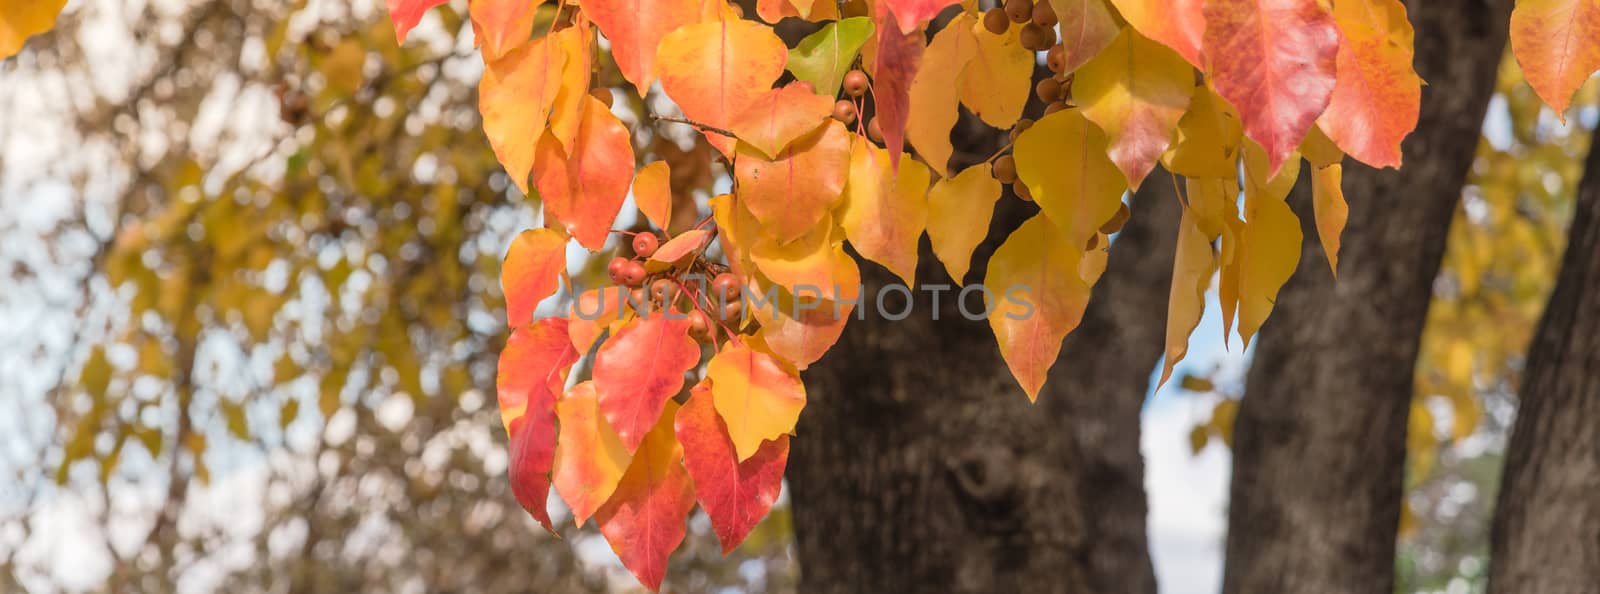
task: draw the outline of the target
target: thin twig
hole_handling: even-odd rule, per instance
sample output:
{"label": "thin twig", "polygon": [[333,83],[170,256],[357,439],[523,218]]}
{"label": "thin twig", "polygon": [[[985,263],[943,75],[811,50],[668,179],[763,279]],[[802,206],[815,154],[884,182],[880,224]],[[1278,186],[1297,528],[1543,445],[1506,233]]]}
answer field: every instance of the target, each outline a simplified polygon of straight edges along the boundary
{"label": "thin twig", "polygon": [[729,138],[738,139],[740,138],[732,131],[696,121],[686,118],[674,116],[659,116],[651,114],[649,117],[658,122],[666,122],[683,124],[693,126],[703,131],[715,133]]}

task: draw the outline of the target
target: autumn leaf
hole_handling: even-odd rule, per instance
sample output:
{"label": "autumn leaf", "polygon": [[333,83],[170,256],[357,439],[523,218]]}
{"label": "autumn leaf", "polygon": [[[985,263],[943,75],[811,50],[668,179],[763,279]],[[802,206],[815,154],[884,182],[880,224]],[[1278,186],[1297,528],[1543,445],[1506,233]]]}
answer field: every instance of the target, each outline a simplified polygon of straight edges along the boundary
{"label": "autumn leaf", "polygon": [[1268,157],[1262,149],[1248,142],[1244,151],[1245,187],[1245,222],[1242,236],[1238,277],[1238,332],[1246,346],[1272,310],[1279,290],[1294,272],[1299,260],[1303,236],[1299,220],[1285,201],[1299,173],[1299,158],[1292,159],[1275,175],[1269,175]]}
{"label": "autumn leaf", "polygon": [[962,282],[970,268],[972,253],[987,236],[995,205],[1002,193],[1001,183],[990,174],[990,167],[981,164],[966,169],[952,178],[936,181],[928,193],[928,208],[927,231],[933,250],[953,279],[958,283]]}
{"label": "autumn leaf", "polygon": [[1237,178],[1239,151],[1243,137],[1241,125],[1237,111],[1208,87],[1203,84],[1195,89],[1189,108],[1179,121],[1177,140],[1163,157],[1162,162],[1169,171],[1188,177],[1217,178]]}
{"label": "autumn leaf", "polygon": [[548,132],[538,141],[534,179],[547,214],[561,224],[569,234],[593,252],[602,249],[617,215],[626,198],[632,177],[634,156],[628,129],[597,99],[587,96],[581,116],[581,122],[569,153],[565,152],[554,134]]}
{"label": "autumn leaf", "polygon": [[561,231],[545,228],[522,231],[513,241],[504,259],[501,276],[503,293],[506,297],[508,318],[513,327],[532,322],[535,308],[542,301],[555,293],[559,286],[561,276],[566,268],[566,249],[567,237]]}
{"label": "autumn leaf", "polygon": [[632,194],[636,205],[649,221],[659,229],[666,230],[671,220],[671,210],[673,197],[670,185],[671,173],[670,167],[666,161],[654,161],[640,168],[633,181]]}
{"label": "autumn leaf", "polygon": [[576,297],[570,307],[568,333],[574,348],[582,353],[587,353],[606,328],[620,317],[626,295],[626,287],[603,287],[583,292]]}
{"label": "autumn leaf", "polygon": [[593,515],[601,533],[626,568],[646,587],[659,592],[670,554],[682,543],[686,531],[686,518],[694,507],[695,495],[692,480],[682,464],[683,449],[673,432],[678,406],[675,402],[667,402],[659,419],[644,437],[610,499]]}
{"label": "autumn leaf", "polygon": [[585,381],[574,386],[566,392],[556,404],[560,429],[554,456],[553,486],[573,512],[575,524],[580,525],[591,516],[611,497],[631,460],[630,452],[599,411],[597,394],[591,381]]}
{"label": "autumn leaf", "polygon": [[[798,370],[803,370],[826,354],[838,340],[855,309],[854,301],[835,301],[824,299],[801,300],[781,287],[774,292],[775,298],[772,303],[750,308],[750,313],[761,324],[759,334],[773,354],[794,364]],[[835,266],[843,270],[841,276],[853,274],[859,279],[854,260],[840,250],[834,261]]]}
{"label": "autumn leaf", "polygon": [[1174,50],[1193,66],[1204,68],[1205,64],[1202,58],[1203,34],[1207,28],[1207,20],[1202,8],[1206,0],[1110,0],[1124,19],[1139,33]]}
{"label": "autumn leaf", "polygon": [[58,14],[66,4],[66,0],[24,0],[13,2],[7,1],[4,6],[0,6],[0,59],[5,59],[19,52],[27,39],[31,36],[49,31],[54,25]]}
{"label": "autumn leaf", "polygon": [[1217,92],[1239,110],[1245,134],[1266,149],[1270,173],[1278,170],[1328,104],[1336,81],[1336,66],[1339,40],[1333,17],[1315,0],[1210,0],[1204,4],[1205,33],[1203,37],[1203,54],[1210,57],[1206,73]]}
{"label": "autumn leaf", "polygon": [[490,63],[503,57],[506,53],[528,41],[531,35],[538,5],[527,0],[470,0],[469,13],[476,41],[482,51],[485,64]]}
{"label": "autumn leaf", "polygon": [[1193,213],[1186,207],[1180,220],[1168,306],[1164,365],[1158,388],[1170,378],[1174,368],[1187,354],[1189,338],[1200,320],[1205,307],[1205,296],[1215,265],[1215,256],[1208,235],[1197,226]]}
{"label": "autumn leaf", "polygon": [[1031,401],[1035,401],[1051,366],[1056,362],[1063,339],[1080,323],[1089,295],[1089,288],[1076,272],[1084,242],[1073,242],[1044,216],[1033,216],[1012,233],[990,258],[984,283],[997,293],[988,318],[1008,367]]}
{"label": "autumn leaf", "polygon": [[1006,34],[995,35],[982,28],[975,31],[976,48],[961,77],[961,102],[988,124],[997,128],[1008,128],[1020,118],[1032,91],[1031,78],[1035,63],[1034,53],[1023,48],[1019,40],[1021,27],[1011,27]]}
{"label": "autumn leaf", "polygon": [[[1044,117],[1017,138],[1014,150],[1018,178],[1025,184],[1045,215],[1066,233],[1066,241],[1076,246],[1075,250],[1078,254],[1098,229],[1118,211],[1126,185],[1123,175],[1107,155],[1107,140],[1104,134],[1087,120],[1079,109],[1067,109]],[[1069,264],[1076,266],[1076,258]]]}
{"label": "autumn leaf", "polygon": [[1120,27],[1104,0],[1049,0],[1059,20],[1063,63],[1062,73],[1072,73],[1102,51],[1118,34]]}
{"label": "autumn leaf", "polygon": [[1510,18],[1510,40],[1513,52],[1529,84],[1543,101],[1565,122],[1565,112],[1578,88],[1600,67],[1600,5],[1592,0],[1518,0]]}
{"label": "autumn leaf", "polygon": [[1337,163],[1324,167],[1313,168],[1312,179],[1314,214],[1320,242],[1328,259],[1332,273],[1336,278],[1342,231],[1348,218],[1348,207],[1342,189],[1342,165]]}
{"label": "autumn leaf", "polygon": [[725,555],[733,551],[767,514],[779,496],[789,448],[789,435],[781,435],[774,441],[763,442],[754,455],[743,461],[739,460],[728,432],[713,403],[714,393],[708,380],[693,388],[689,399],[678,412],[675,423],[676,435],[683,448],[683,463],[694,483],[696,497],[709,517]]}
{"label": "autumn leaf", "polygon": [[[903,33],[887,20],[886,15],[880,14],[877,24],[878,45],[873,66],[872,91],[876,108],[876,118],[890,158],[891,169],[898,170],[899,161],[904,149],[904,141],[910,106],[910,86],[921,61],[925,48],[921,29]],[[888,3],[879,3],[879,8],[881,14]]]}
{"label": "autumn leaf", "polygon": [[663,38],[680,27],[698,22],[700,14],[700,0],[579,0],[580,7],[611,43],[611,53],[622,75],[644,95],[656,78],[657,52]]}
{"label": "autumn leaf", "polygon": [[1131,29],[1125,29],[1104,51],[1077,71],[1072,87],[1073,97],[1081,107],[1083,116],[1096,124],[1108,137],[1110,158],[1124,174],[1131,188],[1136,189],[1169,146],[1179,121],[1188,107],[1194,90],[1194,70],[1183,58],[1171,50],[1144,37]]}
{"label": "autumn leaf", "polygon": [[842,195],[849,167],[850,135],[841,123],[831,120],[819,129],[794,142],[775,159],[768,160],[755,149],[744,143],[739,144],[734,165],[737,183],[746,208],[765,226],[764,231],[782,242],[789,242],[805,234],[834,207]]}
{"label": "autumn leaf", "polygon": [[569,154],[578,152],[572,147],[583,123],[587,105],[590,101],[595,38],[586,19],[581,14],[572,25],[546,36],[554,47],[549,51],[558,51],[565,56],[565,65],[561,71],[561,80],[549,121],[550,131],[560,143],[561,148]]}
{"label": "autumn leaf", "polygon": [[781,154],[792,142],[818,129],[830,116],[834,103],[831,98],[817,95],[809,83],[800,81],[772,90],[757,98],[729,124],[729,128],[743,142],[756,149],[767,159],[772,159]]}
{"label": "autumn leaf", "polygon": [[564,386],[566,372],[577,360],[578,354],[572,347],[567,334],[567,320],[560,318],[546,318],[531,325],[519,327],[512,333],[500,355],[496,387],[502,420],[510,440],[510,480],[514,497],[547,530],[554,531],[546,506],[557,438],[555,401]]}
{"label": "autumn leaf", "polygon": [[827,218],[808,233],[795,241],[782,243],[770,236],[763,236],[751,247],[749,257],[760,272],[778,285],[793,292],[809,289],[817,294],[811,296],[834,301],[854,299],[859,293],[860,278],[858,269],[853,260],[842,248],[842,237],[831,218]]}
{"label": "autumn leaf", "polygon": [[[680,27],[662,38],[657,55],[657,68],[663,90],[682,110],[687,117],[708,125],[726,128],[732,120],[765,94],[772,84],[784,71],[788,49],[769,27],[748,20],[725,19]],[[713,133],[707,136],[709,142],[726,155],[733,155],[733,140]]]}
{"label": "autumn leaf", "polygon": [[671,264],[679,262],[704,247],[711,237],[710,231],[703,229],[692,229],[679,234],[661,245],[650,257],[651,261]]}
{"label": "autumn leaf", "polygon": [[860,136],[851,146],[850,173],[841,207],[840,222],[850,242],[861,256],[883,265],[899,277],[909,286],[914,286],[919,241],[927,223],[928,209],[926,195],[930,179],[929,169],[914,160],[901,165],[898,174],[890,170],[887,153]]}
{"label": "autumn leaf", "polygon": [[1422,81],[1413,69],[1412,30],[1405,16],[1405,7],[1397,0],[1370,0],[1363,2],[1340,2],[1335,5],[1335,16],[1342,38],[1337,56],[1337,81],[1329,104],[1317,124],[1336,145],[1351,156],[1374,167],[1399,167],[1402,161],[1401,142],[1416,126],[1420,112]]}
{"label": "autumn leaf", "polygon": [[[892,18],[901,34],[909,35],[917,31],[919,27],[931,20],[945,8],[958,2],[960,0],[878,0],[876,6],[880,23]],[[889,29],[880,25],[879,32]]]}
{"label": "autumn leaf", "polygon": [[525,194],[529,194],[529,174],[534,164],[537,143],[549,123],[549,114],[555,105],[567,56],[545,38],[531,41],[513,50],[501,58],[487,64],[479,84],[479,107],[482,117],[484,131],[496,156],[516,186]]}
{"label": "autumn leaf", "polygon": [[827,23],[820,29],[802,39],[788,54],[787,67],[797,80],[809,82],[816,93],[830,98],[837,95],[843,80],[859,52],[874,31],[871,21],[865,17],[852,17],[835,22]]}
{"label": "autumn leaf", "polygon": [[923,158],[943,175],[948,171],[950,157],[953,151],[950,134],[959,116],[959,94],[962,88],[961,77],[968,63],[977,54],[977,41],[973,32],[974,18],[961,12],[936,34],[926,49],[908,91],[909,111],[905,129],[906,135]]}
{"label": "autumn leaf", "polygon": [[[404,44],[407,35],[420,21],[427,10],[438,5],[444,4],[449,0],[386,0],[388,11],[393,24],[398,44]],[[0,57],[1,56],[10,55],[0,51]],[[6,36],[0,35],[0,41],[4,40]],[[0,43],[0,50],[6,48]]]}
{"label": "autumn leaf", "polygon": [[723,349],[707,364],[707,377],[712,383],[712,394],[716,410],[724,421],[739,461],[749,460],[758,453],[764,441],[776,440],[793,430],[806,400],[805,389],[796,370],[768,354],[735,342]]}
{"label": "autumn leaf", "polygon": [[685,372],[695,367],[700,358],[700,346],[688,335],[689,323],[685,316],[657,312],[627,325],[603,343],[595,357],[593,375],[601,412],[616,431],[630,451],[636,451],[646,434],[661,415],[664,404],[681,390]]}

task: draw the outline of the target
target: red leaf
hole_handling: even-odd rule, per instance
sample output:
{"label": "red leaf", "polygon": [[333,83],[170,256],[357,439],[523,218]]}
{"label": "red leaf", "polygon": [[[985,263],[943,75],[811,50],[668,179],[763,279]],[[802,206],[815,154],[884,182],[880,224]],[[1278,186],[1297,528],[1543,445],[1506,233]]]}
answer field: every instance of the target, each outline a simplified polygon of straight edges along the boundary
{"label": "red leaf", "polygon": [[694,505],[694,487],[682,463],[683,449],[677,441],[673,430],[678,404],[669,402],[659,420],[644,438],[611,498],[594,516],[601,532],[625,567],[650,590],[659,591],[670,553],[680,545],[686,533],[686,518]]}
{"label": "red leaf", "polygon": [[891,12],[900,32],[907,35],[914,33],[924,24],[932,19],[945,8],[958,2],[958,0],[879,0],[877,4],[878,17],[880,36],[885,27],[881,26],[886,21],[885,17]]}
{"label": "red leaf", "polygon": [[1314,0],[1211,0],[1205,4],[1204,55],[1211,57],[1208,74],[1216,91],[1239,110],[1245,134],[1267,150],[1271,175],[1296,148],[1328,104],[1334,88],[1339,40],[1333,17]]}
{"label": "red leaf", "polygon": [[643,93],[647,92],[656,77],[655,66],[657,50],[663,37],[679,27],[697,22],[700,15],[700,0],[578,0],[585,13],[611,42],[613,56],[624,77]]}
{"label": "red leaf", "polygon": [[738,462],[725,425],[716,412],[708,380],[695,387],[689,400],[678,412],[675,424],[676,435],[684,450],[683,463],[695,485],[696,497],[710,518],[725,555],[738,546],[767,514],[779,496],[789,448],[789,435],[782,435],[777,440],[764,442],[755,454],[742,462]]}
{"label": "red leaf", "polygon": [[567,332],[567,319],[547,318],[530,325],[516,328],[500,355],[496,388],[502,419],[510,439],[510,478],[513,494],[519,504],[552,533],[553,527],[546,507],[557,436],[555,401],[564,386],[566,371],[578,360],[578,353],[572,348]]}
{"label": "red leaf", "polygon": [[514,239],[505,257],[502,269],[502,289],[507,301],[508,318],[513,327],[531,322],[536,306],[543,300],[554,294],[558,288],[561,274],[566,268],[566,249],[567,237],[559,231],[546,228],[525,230]]}
{"label": "red leaf", "polygon": [[424,13],[432,7],[444,4],[449,0],[386,0],[387,8],[393,23],[398,43],[403,44],[408,33],[412,29],[419,23]]}
{"label": "red leaf", "polygon": [[876,102],[876,117],[888,151],[892,170],[898,172],[898,163],[904,148],[904,137],[910,106],[910,88],[925,49],[924,34],[919,28],[906,33],[888,23],[889,14],[881,7],[877,24],[878,48],[874,66],[872,94]]}
{"label": "red leaf", "polygon": [[554,134],[548,132],[540,138],[534,163],[535,181],[547,214],[564,225],[566,231],[588,249],[597,251],[603,248],[615,218],[626,198],[633,174],[634,156],[628,129],[597,99],[588,96],[583,103],[581,118],[569,155]]}
{"label": "red leaf", "polygon": [[660,416],[665,402],[682,388],[684,373],[696,365],[700,357],[700,346],[688,335],[689,323],[685,316],[678,314],[670,317],[686,319],[670,319],[666,312],[655,313],[623,328],[605,342],[597,352],[593,374],[602,412],[631,452],[637,450],[645,435]]}
{"label": "red leaf", "polygon": [[1377,1],[1340,3],[1334,12],[1343,38],[1337,56],[1337,82],[1326,110],[1318,120],[1321,127],[1336,145],[1351,156],[1374,167],[1401,167],[1401,142],[1415,127],[1419,118],[1422,81],[1413,69],[1412,30],[1406,19],[1404,6],[1397,0]]}

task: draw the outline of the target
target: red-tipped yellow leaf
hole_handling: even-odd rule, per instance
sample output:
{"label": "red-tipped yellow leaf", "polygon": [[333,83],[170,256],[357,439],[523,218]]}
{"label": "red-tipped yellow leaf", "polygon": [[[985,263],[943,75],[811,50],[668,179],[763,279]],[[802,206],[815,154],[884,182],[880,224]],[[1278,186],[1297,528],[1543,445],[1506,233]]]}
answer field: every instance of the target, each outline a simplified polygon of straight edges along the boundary
{"label": "red-tipped yellow leaf", "polygon": [[1089,296],[1089,287],[1077,273],[1084,242],[1074,243],[1044,216],[1034,216],[1010,235],[989,260],[984,284],[997,293],[988,317],[1007,365],[1031,401],[1036,400],[1050,368],[1057,360],[1062,341],[1080,322]]}
{"label": "red-tipped yellow leaf", "polygon": [[[788,49],[770,27],[746,20],[722,19],[678,28],[662,38],[657,55],[657,69],[663,90],[677,103],[687,117],[705,124],[724,128],[768,91],[771,85],[784,71]],[[732,155],[733,140],[711,132],[706,138],[726,155]]]}
{"label": "red-tipped yellow leaf", "polygon": [[555,454],[553,478],[555,489],[573,512],[575,523],[580,525],[591,516],[612,496],[632,457],[619,437],[599,412],[597,395],[591,381],[576,384],[556,402],[560,428]]}
{"label": "red-tipped yellow leaf", "polygon": [[554,294],[559,287],[561,276],[566,268],[565,250],[567,238],[562,232],[552,229],[540,228],[523,231],[513,241],[505,257],[502,269],[502,289],[507,301],[507,315],[513,327],[532,322],[535,308],[540,302]]}
{"label": "red-tipped yellow leaf", "polygon": [[887,13],[892,13],[892,17],[899,30],[902,34],[910,34],[929,21],[945,8],[958,2],[960,0],[878,0],[877,5],[881,31],[885,28],[882,22],[888,18]]}
{"label": "red-tipped yellow leaf", "polygon": [[936,34],[932,42],[928,45],[908,91],[909,113],[905,129],[906,136],[915,147],[920,155],[942,175],[946,173],[953,150],[950,133],[958,118],[958,110],[961,75],[969,62],[977,54],[977,42],[973,32],[974,18],[962,12]]}
{"label": "red-tipped yellow leaf", "polygon": [[596,251],[602,249],[617,215],[627,196],[633,173],[634,155],[628,129],[597,99],[588,96],[582,110],[580,126],[568,153],[553,133],[547,133],[540,138],[534,178],[547,214],[563,225],[566,231],[588,249]]}
{"label": "red-tipped yellow leaf", "polygon": [[1202,56],[1203,34],[1208,23],[1202,9],[1205,0],[1110,0],[1125,20],[1141,34],[1174,50],[1191,64],[1197,67],[1204,67]]}
{"label": "red-tipped yellow leaf", "polygon": [[710,518],[725,555],[734,550],[766,515],[779,496],[789,448],[789,435],[780,435],[776,441],[763,442],[755,454],[742,462],[738,460],[724,423],[716,411],[709,382],[703,382],[693,389],[690,399],[678,412],[675,423],[676,435],[683,448],[683,463],[695,485],[696,497]]}
{"label": "red-tipped yellow leaf", "polygon": [[758,98],[746,109],[735,117],[729,128],[743,142],[758,150],[765,157],[772,160],[794,141],[814,131],[830,117],[834,102],[831,98],[816,94],[810,83],[795,82],[778,89],[773,89]]}
{"label": "red-tipped yellow leaf", "polygon": [[1204,7],[1205,28],[1203,53],[1208,57],[1207,74],[1217,92],[1235,106],[1242,117],[1244,133],[1265,148],[1271,173],[1276,173],[1329,103],[1336,80],[1336,67],[1339,39],[1333,16],[1316,0],[1208,0]]}
{"label": "red-tipped yellow leaf", "polygon": [[692,481],[682,463],[683,450],[674,433],[674,422],[678,407],[676,403],[668,402],[659,419],[643,439],[610,499],[594,516],[601,533],[627,569],[646,587],[659,592],[670,554],[682,541],[686,532],[686,519],[694,505],[694,489]]}
{"label": "red-tipped yellow leaf", "polygon": [[850,242],[861,256],[881,264],[897,275],[909,286],[914,286],[919,240],[926,226],[928,211],[926,196],[931,174],[926,166],[914,161],[903,163],[897,174],[890,169],[887,153],[860,136],[852,144],[850,172],[841,209],[840,222]]}
{"label": "red-tipped yellow leaf", "polygon": [[844,189],[849,168],[851,135],[838,121],[830,121],[821,128],[795,141],[775,159],[767,159],[748,144],[740,143],[735,164],[735,171],[741,198],[748,209],[764,226],[763,231],[783,242],[793,241],[811,230],[838,202]]}
{"label": "red-tipped yellow leaf", "polygon": [[1360,2],[1340,2],[1335,5],[1335,14],[1342,37],[1337,59],[1337,82],[1326,110],[1318,120],[1319,126],[1333,142],[1351,156],[1374,167],[1399,167],[1401,163],[1401,142],[1416,126],[1420,111],[1422,81],[1413,68],[1412,29],[1400,0],[1368,0]]}
{"label": "red-tipped yellow leaf", "polygon": [[556,443],[556,396],[564,386],[566,372],[579,357],[567,337],[567,320],[560,318],[547,318],[531,325],[519,327],[512,333],[500,355],[496,389],[502,420],[510,440],[510,480],[514,496],[521,506],[548,530],[554,531],[546,506]]}
{"label": "red-tipped yellow leaf", "polygon": [[1175,129],[1189,105],[1194,89],[1194,71],[1191,65],[1176,53],[1130,29],[1125,29],[1104,51],[1077,71],[1072,88],[1073,96],[1081,107],[1083,115],[1104,131],[1109,141],[1109,156],[1126,177],[1129,187],[1136,189],[1171,143]]}
{"label": "red-tipped yellow leaf", "polygon": [[516,186],[526,195],[529,191],[529,174],[534,163],[537,143],[548,125],[550,114],[556,103],[567,55],[546,38],[528,42],[487,65],[479,84],[479,105],[485,133],[496,156]]}
{"label": "red-tipped yellow leaf", "polygon": [[734,342],[715,356],[707,365],[707,377],[712,383],[712,394],[716,409],[725,424],[739,461],[749,460],[758,453],[764,441],[779,439],[793,430],[806,400],[805,388],[794,368],[768,354]]}
{"label": "red-tipped yellow leaf", "polygon": [[[1117,36],[1120,28],[1105,0],[1049,0],[1059,19],[1063,62],[1062,73],[1071,73],[1097,55]],[[1198,30],[1195,37],[1198,41]]]}
{"label": "red-tipped yellow leaf", "polygon": [[1510,18],[1510,39],[1513,51],[1526,79],[1541,99],[1553,109],[1564,122],[1566,109],[1577,90],[1600,66],[1600,4],[1592,0],[1518,0]]}
{"label": "red-tipped yellow leaf", "polygon": [[665,231],[670,223],[673,197],[670,185],[671,171],[666,161],[654,161],[642,167],[634,177],[632,189],[635,204],[653,225]]}
{"label": "red-tipped yellow leaf", "polygon": [[938,180],[928,192],[928,208],[927,231],[933,251],[944,265],[953,280],[960,284],[969,270],[973,251],[987,236],[995,204],[1001,196],[1001,184],[991,175],[989,166],[980,165],[967,168],[953,178]]}
{"label": "red-tipped yellow leaf", "polygon": [[920,64],[925,49],[924,34],[920,29],[904,33],[888,20],[881,18],[876,22],[878,42],[873,68],[872,94],[876,103],[876,118],[890,158],[891,168],[897,169],[904,147],[905,132],[910,110],[910,86]]}
{"label": "red-tipped yellow leaf", "polygon": [[630,451],[636,451],[646,434],[661,415],[664,404],[681,390],[685,372],[695,367],[700,357],[699,345],[688,335],[689,321],[682,315],[656,311],[649,316],[628,324],[602,344],[595,358],[593,377],[601,411]]}
{"label": "red-tipped yellow leaf", "polygon": [[[398,43],[403,44],[409,31],[417,25],[426,11],[435,6],[444,4],[449,0],[386,0],[388,11],[393,24]],[[1,40],[5,36],[0,36]]]}
{"label": "red-tipped yellow leaf", "polygon": [[579,4],[587,16],[611,42],[611,52],[623,76],[642,93],[647,92],[656,77],[657,52],[662,39],[673,30],[699,21],[701,1],[697,0],[579,0]]}

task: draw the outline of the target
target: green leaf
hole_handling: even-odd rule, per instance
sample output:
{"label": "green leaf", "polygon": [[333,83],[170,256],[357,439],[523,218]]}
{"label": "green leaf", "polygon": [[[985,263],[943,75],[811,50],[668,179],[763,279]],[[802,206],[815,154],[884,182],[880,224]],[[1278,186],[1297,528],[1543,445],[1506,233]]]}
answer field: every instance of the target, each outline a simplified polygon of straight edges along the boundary
{"label": "green leaf", "polygon": [[799,80],[810,82],[818,93],[830,96],[837,95],[844,76],[850,69],[860,49],[871,35],[874,28],[868,17],[851,17],[828,25],[801,40],[799,44],[789,52],[788,68]]}

